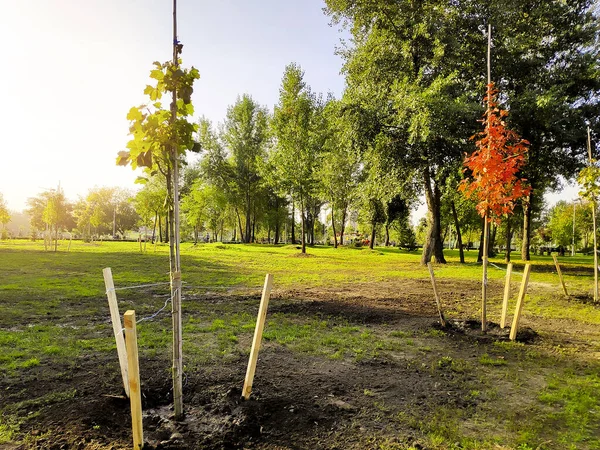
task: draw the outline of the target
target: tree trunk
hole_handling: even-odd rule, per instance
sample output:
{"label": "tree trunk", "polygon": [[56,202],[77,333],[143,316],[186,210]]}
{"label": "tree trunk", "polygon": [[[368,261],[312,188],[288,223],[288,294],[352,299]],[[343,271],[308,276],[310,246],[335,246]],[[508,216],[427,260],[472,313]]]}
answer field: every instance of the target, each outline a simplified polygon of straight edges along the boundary
{"label": "tree trunk", "polygon": [[334,239],[334,248],[338,248],[338,243],[336,233],[335,222],[334,213],[334,209],[332,205],[331,210],[331,215],[332,227]]}
{"label": "tree trunk", "polygon": [[459,249],[459,253],[460,263],[465,263],[464,255],[464,251],[462,242],[462,238],[460,229],[460,225],[454,201],[452,201],[451,204],[451,208],[457,235],[457,241]]}
{"label": "tree trunk", "polygon": [[421,262],[424,266],[431,261],[433,256],[436,263],[446,264],[443,252],[443,246],[441,240],[441,214],[440,209],[441,201],[441,193],[436,183],[433,181],[433,187],[428,166],[426,167],[424,173],[425,194],[428,208],[428,231],[425,244],[423,248]]}
{"label": "tree trunk", "polygon": [[372,224],[371,239],[369,244],[369,248],[372,250],[374,249],[374,245],[376,236],[376,222],[372,220]]}
{"label": "tree trunk", "polygon": [[237,208],[235,210],[237,216],[239,229],[240,233],[240,241],[242,242],[246,242],[244,236],[244,232],[242,228],[241,218],[239,212]]}
{"label": "tree trunk", "polygon": [[488,259],[489,235],[489,230],[488,213],[486,212],[484,219],[483,246],[483,260],[482,265],[483,269],[482,280],[482,313],[481,323],[482,331],[485,332],[487,331],[487,317],[486,313],[487,305],[487,285],[488,281],[487,276]]}
{"label": "tree trunk", "polygon": [[252,233],[251,242],[256,242],[255,237],[256,219],[256,214],[254,213],[252,217]]}
{"label": "tree trunk", "polygon": [[340,245],[344,246],[344,239],[345,225],[347,213],[347,206],[345,206],[342,211],[341,223],[340,238]]}
{"label": "tree trunk", "polygon": [[490,256],[494,257],[496,254],[494,250],[496,238],[497,231],[497,227],[498,226],[494,225],[491,229],[490,235],[488,236],[489,240],[488,245],[488,256]]}
{"label": "tree trunk", "polygon": [[389,225],[389,224],[390,223],[386,222],[385,227],[385,247],[388,247],[390,244]]}
{"label": "tree trunk", "polygon": [[253,235],[252,231],[251,210],[250,193],[250,189],[248,185],[246,192],[246,215],[245,220],[245,238],[244,243],[251,243],[251,236]]}
{"label": "tree trunk", "polygon": [[533,187],[530,193],[523,206],[524,215],[523,228],[523,234],[521,254],[521,259],[524,261],[530,261],[530,249],[531,227],[531,215],[533,196]]}
{"label": "tree trunk", "polygon": [[303,202],[301,200],[301,208],[302,228],[302,240],[301,238],[302,244],[302,254],[306,253],[306,236],[305,229],[306,225],[305,210]]}
{"label": "tree trunk", "polygon": [[511,254],[512,236],[511,221],[511,217],[507,215],[506,224],[506,247],[505,262],[508,263],[511,261]]}
{"label": "tree trunk", "polygon": [[168,211],[165,217],[165,231],[164,235],[165,243],[169,243],[170,241],[170,231],[172,223],[171,220],[171,211]]}
{"label": "tree trunk", "polygon": [[158,219],[159,237],[159,242],[163,243],[163,239],[162,222],[162,218],[160,214],[158,214]]}
{"label": "tree trunk", "polygon": [[156,213],[155,216],[153,228],[152,237],[152,242],[154,245],[156,234],[156,229],[157,223],[158,213]]}
{"label": "tree trunk", "polygon": [[292,200],[292,204],[291,225],[291,236],[292,244],[294,244],[296,243],[295,234],[295,204],[294,200]]}

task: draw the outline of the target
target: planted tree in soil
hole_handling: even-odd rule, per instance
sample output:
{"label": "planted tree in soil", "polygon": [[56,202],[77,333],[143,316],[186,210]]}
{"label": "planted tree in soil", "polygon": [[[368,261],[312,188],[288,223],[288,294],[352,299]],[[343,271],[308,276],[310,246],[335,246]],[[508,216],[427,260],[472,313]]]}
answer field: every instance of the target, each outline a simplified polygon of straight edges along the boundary
{"label": "planted tree in soil", "polygon": [[[165,177],[167,186],[168,221],[170,252],[171,293],[173,322],[173,392],[175,417],[183,415],[182,394],[182,377],[183,373],[181,323],[181,271],[179,245],[179,182],[180,156],[189,150],[198,151],[200,147],[194,141],[193,136],[198,127],[187,119],[194,111],[191,101],[194,81],[200,78],[197,68],[182,69],[179,56],[183,47],[177,39],[176,0],[173,1],[173,60],[162,64],[156,61],[150,75],[154,81],[154,85],[147,85],[144,92],[149,98],[149,103],[136,107],[132,107],[126,117],[130,122],[130,132],[132,138],[127,145],[128,150],[119,152],[117,165],[130,165],[134,169],[141,167],[149,177],[161,174]],[[171,100],[169,109],[164,108],[161,99],[167,92],[171,92]],[[148,178],[140,178],[139,181],[145,182]]]}
{"label": "planted tree in soil", "polygon": [[507,111],[501,108],[497,99],[498,92],[491,80],[488,61],[488,81],[485,101],[487,108],[482,121],[485,125],[484,131],[474,136],[477,149],[473,154],[465,159],[465,172],[470,172],[470,177],[463,180],[458,188],[469,198],[474,198],[478,200],[476,207],[478,212],[484,220],[483,265],[482,288],[482,331],[487,331],[486,318],[488,249],[489,227],[490,222],[499,223],[502,216],[507,216],[512,213],[517,200],[528,195],[530,189],[518,174],[525,163],[529,143],[521,138],[516,132],[509,130],[506,126]]}

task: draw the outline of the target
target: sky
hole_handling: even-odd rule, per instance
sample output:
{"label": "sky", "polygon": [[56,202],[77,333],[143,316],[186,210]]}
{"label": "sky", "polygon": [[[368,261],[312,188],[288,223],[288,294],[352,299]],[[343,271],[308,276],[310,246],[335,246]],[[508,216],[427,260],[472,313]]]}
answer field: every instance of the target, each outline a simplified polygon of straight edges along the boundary
{"label": "sky", "polygon": [[[127,111],[133,106],[144,102],[143,89],[150,82],[148,75],[154,61],[166,61],[172,56],[172,2],[168,0],[23,0],[0,3],[0,67],[2,78],[0,121],[3,130],[0,158],[0,189],[10,209],[19,211],[26,207],[27,199],[59,184],[72,201],[95,186],[119,186],[134,188],[135,173],[131,169],[115,166],[117,152],[124,149],[128,139]],[[344,34],[329,25],[329,18],[322,13],[322,0],[178,0],[178,36],[183,45],[183,65],[197,67],[201,75],[192,98],[197,118],[204,115],[215,123],[223,120],[228,106],[235,102],[238,95],[249,93],[256,101],[271,108],[277,103],[281,78],[286,65],[295,61],[305,70],[305,79],[314,91],[341,95],[345,79],[339,74],[343,62],[334,52]]]}
{"label": "sky", "polygon": [[[19,211],[25,208],[27,199],[59,184],[72,201],[95,186],[119,186],[135,189],[136,174],[129,168],[115,166],[117,152],[124,149],[128,139],[127,110],[145,101],[143,93],[153,61],[166,61],[172,57],[172,2],[168,0],[22,0],[0,2],[0,67],[2,78],[0,121],[3,130],[0,151],[0,190],[10,209]],[[223,120],[228,106],[235,102],[238,95],[249,93],[256,101],[271,108],[277,103],[281,78],[286,65],[294,61],[303,67],[307,83],[317,92],[330,92],[339,97],[344,89],[344,79],[340,72],[343,60],[334,51],[346,33],[329,26],[329,18],[322,13],[323,0],[178,0],[178,36],[184,46],[182,58],[185,66],[197,66],[201,75],[192,98],[197,118],[204,115],[215,123]],[[568,187],[564,192],[547,196],[550,205],[560,199],[569,200],[577,196],[577,187]],[[423,204],[413,215],[413,223],[426,212]]]}

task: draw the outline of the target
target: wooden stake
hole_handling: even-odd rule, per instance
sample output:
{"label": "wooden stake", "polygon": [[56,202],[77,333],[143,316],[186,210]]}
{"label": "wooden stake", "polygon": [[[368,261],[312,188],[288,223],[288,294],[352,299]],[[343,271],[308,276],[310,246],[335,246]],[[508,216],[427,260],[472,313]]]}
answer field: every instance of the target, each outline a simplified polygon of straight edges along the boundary
{"label": "wooden stake", "polygon": [[267,274],[265,280],[255,330],[251,351],[243,388],[242,395],[245,400],[249,400],[250,396],[259,352],[261,344],[262,336],[269,302],[273,279],[273,274]]}
{"label": "wooden stake", "polygon": [[524,298],[526,293],[528,284],[531,267],[530,263],[525,264],[525,268],[521,285],[518,297],[514,316],[510,332],[510,339],[514,341],[516,338],[521,315],[523,307]]}
{"label": "wooden stake", "polygon": [[564,291],[566,297],[569,297],[567,290],[562,274],[561,269],[557,260],[557,259],[556,255],[552,254],[553,258],[557,271],[558,275]]}
{"label": "wooden stake", "polygon": [[142,417],[141,394],[138,354],[137,337],[135,311],[129,309],[124,315],[124,319],[126,339],[128,370],[129,377],[130,397],[134,450],[139,450],[143,448],[143,432]]}
{"label": "wooden stake", "polygon": [[432,284],[437,307],[442,327],[446,327],[446,321],[444,317],[441,305],[440,297],[439,297],[436,284],[434,273],[431,263],[427,263],[427,266],[429,270],[430,277]]}
{"label": "wooden stake", "polygon": [[113,329],[116,342],[118,356],[125,392],[128,397],[129,395],[128,371],[127,364],[127,355],[119,311],[118,308],[117,298],[114,285],[111,268],[103,268],[103,273],[108,301]]}
{"label": "wooden stake", "polygon": [[500,328],[504,329],[506,325],[506,317],[508,305],[508,301],[510,296],[510,283],[513,264],[508,262],[507,268],[507,272],[506,276],[504,294],[502,308]]}

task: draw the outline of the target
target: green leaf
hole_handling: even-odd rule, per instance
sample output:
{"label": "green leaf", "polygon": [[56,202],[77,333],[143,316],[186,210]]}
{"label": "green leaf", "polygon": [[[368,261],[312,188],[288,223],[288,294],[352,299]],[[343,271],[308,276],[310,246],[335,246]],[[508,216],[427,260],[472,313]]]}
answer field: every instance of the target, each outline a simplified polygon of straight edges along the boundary
{"label": "green leaf", "polygon": [[159,81],[162,81],[164,78],[164,74],[162,70],[156,69],[154,70],[152,70],[150,74],[150,77]]}
{"label": "green leaf", "polygon": [[144,120],[143,119],[143,115],[139,108],[135,107],[132,107],[129,111],[127,115],[127,120],[134,121]]}
{"label": "green leaf", "polygon": [[192,104],[190,103],[189,103],[185,105],[185,110],[188,116],[189,115],[193,115],[194,113],[194,108]]}
{"label": "green leaf", "polygon": [[134,183],[139,184],[145,184],[150,180],[146,177],[139,176],[135,179]]}

